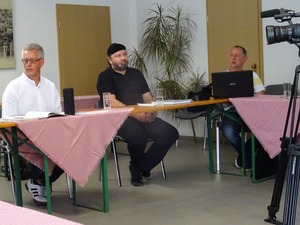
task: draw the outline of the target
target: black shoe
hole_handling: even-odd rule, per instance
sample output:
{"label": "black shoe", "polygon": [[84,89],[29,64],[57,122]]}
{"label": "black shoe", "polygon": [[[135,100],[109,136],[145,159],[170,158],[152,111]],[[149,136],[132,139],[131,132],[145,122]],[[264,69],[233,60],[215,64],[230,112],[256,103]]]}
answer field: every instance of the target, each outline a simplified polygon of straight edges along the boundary
{"label": "black shoe", "polygon": [[131,184],[134,186],[142,186],[144,185],[141,172],[132,164],[131,165],[130,163],[129,168],[131,175]]}
{"label": "black shoe", "polygon": [[[240,161],[238,156],[235,160],[235,164],[236,168],[243,170],[244,170],[241,161],[240,163],[241,159]],[[248,172],[252,170],[252,164],[248,162],[248,164],[246,161],[246,166],[245,171]]]}

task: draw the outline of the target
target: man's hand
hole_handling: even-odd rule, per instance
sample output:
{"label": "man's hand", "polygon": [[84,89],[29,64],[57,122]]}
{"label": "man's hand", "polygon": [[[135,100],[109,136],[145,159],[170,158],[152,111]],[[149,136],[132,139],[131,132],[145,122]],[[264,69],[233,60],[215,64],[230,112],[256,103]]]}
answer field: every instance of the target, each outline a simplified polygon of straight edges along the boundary
{"label": "man's hand", "polygon": [[149,121],[149,123],[154,121],[157,115],[157,112],[146,112],[145,115],[146,113],[146,119],[148,123]]}
{"label": "man's hand", "polygon": [[147,123],[150,123],[154,121],[157,115],[157,113],[155,112],[147,112],[143,113],[138,113],[131,116],[139,121]]}

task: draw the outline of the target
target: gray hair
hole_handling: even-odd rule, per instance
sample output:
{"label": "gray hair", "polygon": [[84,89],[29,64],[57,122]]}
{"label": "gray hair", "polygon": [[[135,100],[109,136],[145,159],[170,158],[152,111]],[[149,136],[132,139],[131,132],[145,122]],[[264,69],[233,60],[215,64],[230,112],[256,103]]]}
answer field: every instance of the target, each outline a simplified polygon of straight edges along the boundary
{"label": "gray hair", "polygon": [[22,57],[24,52],[25,51],[29,51],[36,50],[38,54],[39,59],[40,58],[44,58],[44,51],[43,49],[39,44],[35,43],[30,43],[28,44],[23,48],[22,53]]}

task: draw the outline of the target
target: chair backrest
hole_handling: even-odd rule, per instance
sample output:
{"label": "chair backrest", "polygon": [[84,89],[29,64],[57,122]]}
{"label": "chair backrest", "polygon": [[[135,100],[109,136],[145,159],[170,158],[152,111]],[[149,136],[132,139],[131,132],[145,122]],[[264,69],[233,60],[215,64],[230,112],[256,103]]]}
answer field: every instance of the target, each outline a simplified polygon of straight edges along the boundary
{"label": "chair backrest", "polygon": [[274,85],[269,85],[265,87],[265,91],[264,94],[269,95],[283,95],[283,84],[272,84]]}

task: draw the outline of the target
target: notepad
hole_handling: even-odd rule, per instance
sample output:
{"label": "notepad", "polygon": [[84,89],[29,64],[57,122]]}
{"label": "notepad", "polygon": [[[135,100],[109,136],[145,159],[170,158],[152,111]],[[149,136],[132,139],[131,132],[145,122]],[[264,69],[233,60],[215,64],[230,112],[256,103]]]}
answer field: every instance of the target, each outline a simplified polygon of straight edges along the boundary
{"label": "notepad", "polygon": [[170,105],[183,104],[192,102],[192,99],[172,99],[170,100],[166,100],[159,102],[154,102],[154,101],[150,103],[137,103],[137,105],[142,106],[151,106],[166,105]]}
{"label": "notepad", "polygon": [[27,118],[48,118],[52,117],[65,116],[65,113],[64,112],[54,113],[56,112],[51,112],[35,111],[28,111],[25,116]]}
{"label": "notepad", "polygon": [[63,112],[56,113],[52,112],[48,112],[34,111],[30,111],[25,114],[27,115],[19,116],[14,116],[5,118],[1,118],[0,122],[10,122],[23,121],[35,119],[39,119],[48,118],[52,117],[65,116],[65,113]]}

